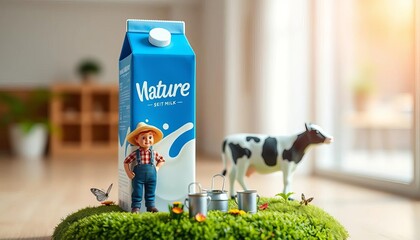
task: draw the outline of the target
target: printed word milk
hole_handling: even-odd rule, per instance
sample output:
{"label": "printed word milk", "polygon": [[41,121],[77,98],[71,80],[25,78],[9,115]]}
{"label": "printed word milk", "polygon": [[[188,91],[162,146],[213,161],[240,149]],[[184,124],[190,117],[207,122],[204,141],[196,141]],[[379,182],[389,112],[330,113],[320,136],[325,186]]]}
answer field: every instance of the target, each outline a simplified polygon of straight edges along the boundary
{"label": "printed word milk", "polygon": [[[132,191],[131,182],[124,170],[124,159],[137,148],[126,141],[126,136],[141,122],[157,127],[162,131],[164,136],[162,140],[153,146],[153,150],[163,156],[166,162],[160,169],[157,176],[156,200],[156,207],[161,211],[167,211],[168,205],[175,201],[183,201],[187,194],[188,184],[195,181],[195,117],[196,97],[195,90],[196,72],[195,55],[185,35],[185,22],[166,21],[128,20],[126,33],[119,61],[119,163],[119,205],[127,211],[131,211],[131,195]],[[143,194],[141,211],[145,211]]]}

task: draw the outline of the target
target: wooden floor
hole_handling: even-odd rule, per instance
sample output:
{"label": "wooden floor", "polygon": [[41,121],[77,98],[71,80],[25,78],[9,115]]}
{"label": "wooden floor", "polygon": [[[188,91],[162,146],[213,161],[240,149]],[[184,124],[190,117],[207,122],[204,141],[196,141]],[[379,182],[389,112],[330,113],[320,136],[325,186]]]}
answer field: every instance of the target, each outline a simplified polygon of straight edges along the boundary
{"label": "wooden floor", "polygon": [[[110,195],[110,200],[118,201],[117,163],[115,159],[108,157],[86,157],[47,159],[34,161],[4,158],[0,159],[0,239],[49,239],[56,225],[69,214],[81,208],[98,205],[96,200],[89,190],[92,187],[107,188],[110,183],[115,183]],[[299,195],[303,192],[309,197],[315,197],[313,204],[323,208],[341,222],[348,230],[352,239],[412,239],[420,239],[420,201],[413,200],[320,178],[301,175],[295,175],[294,190]],[[267,175],[256,175],[247,180],[251,188],[257,189],[261,196],[273,196],[282,190],[281,173]],[[222,165],[219,159],[199,157],[197,161],[197,180],[205,187],[209,188],[211,183],[211,177],[222,170]]]}

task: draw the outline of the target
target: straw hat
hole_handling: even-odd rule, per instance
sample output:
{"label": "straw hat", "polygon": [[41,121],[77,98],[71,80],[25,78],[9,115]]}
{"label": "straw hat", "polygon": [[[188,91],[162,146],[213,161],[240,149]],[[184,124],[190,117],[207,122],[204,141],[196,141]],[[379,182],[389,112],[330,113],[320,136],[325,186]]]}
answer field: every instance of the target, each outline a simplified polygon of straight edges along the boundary
{"label": "straw hat", "polygon": [[151,125],[149,125],[143,122],[139,122],[141,123],[138,123],[137,128],[127,135],[126,140],[133,145],[137,145],[138,147],[138,143],[135,140],[140,133],[145,132],[152,131],[154,134],[154,144],[155,144],[160,141],[163,137],[163,135],[162,131],[155,127]]}

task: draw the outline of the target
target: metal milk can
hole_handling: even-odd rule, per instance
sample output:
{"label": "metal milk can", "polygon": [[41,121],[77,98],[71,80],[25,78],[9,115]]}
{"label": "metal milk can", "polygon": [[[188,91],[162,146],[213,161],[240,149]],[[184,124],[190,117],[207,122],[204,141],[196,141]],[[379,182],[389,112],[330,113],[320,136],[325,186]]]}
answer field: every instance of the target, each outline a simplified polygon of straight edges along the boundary
{"label": "metal milk can", "polygon": [[[209,205],[211,201],[211,197],[207,195],[207,192],[203,191],[202,190],[201,186],[198,182],[194,182],[189,184],[188,188],[189,194],[188,193],[188,198],[185,199],[184,204],[189,210],[189,216],[190,218],[194,217],[199,213],[204,214],[202,215],[206,216],[208,208]],[[194,185],[198,186],[199,190],[198,192],[191,192],[191,186],[192,186]]]}
{"label": "metal milk can", "polygon": [[235,201],[237,204],[239,209],[249,213],[256,213],[257,211],[257,205],[260,199],[260,196],[258,195],[256,190],[246,190],[244,191],[238,191],[236,196],[235,197]]}
{"label": "metal milk can", "polygon": [[[211,201],[208,210],[219,210],[223,212],[227,212],[228,210],[228,196],[227,191],[224,190],[225,182],[225,177],[221,174],[217,174],[212,177],[212,179],[211,190],[207,192],[210,197],[211,197]],[[215,177],[221,177],[223,178],[222,189],[220,190],[215,190],[214,187],[214,181]]]}

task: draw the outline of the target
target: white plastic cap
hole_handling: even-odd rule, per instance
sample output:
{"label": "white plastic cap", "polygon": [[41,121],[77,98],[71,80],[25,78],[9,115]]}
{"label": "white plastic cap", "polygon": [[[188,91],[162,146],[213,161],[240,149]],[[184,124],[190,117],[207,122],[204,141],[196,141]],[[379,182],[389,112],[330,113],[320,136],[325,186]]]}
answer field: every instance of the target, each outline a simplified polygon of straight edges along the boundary
{"label": "white plastic cap", "polygon": [[149,42],[153,45],[157,47],[165,47],[169,45],[171,41],[171,33],[167,30],[163,28],[153,28],[149,33]]}

